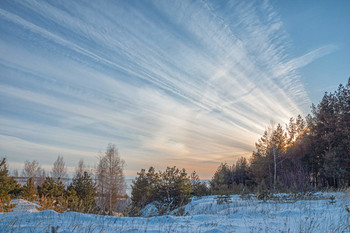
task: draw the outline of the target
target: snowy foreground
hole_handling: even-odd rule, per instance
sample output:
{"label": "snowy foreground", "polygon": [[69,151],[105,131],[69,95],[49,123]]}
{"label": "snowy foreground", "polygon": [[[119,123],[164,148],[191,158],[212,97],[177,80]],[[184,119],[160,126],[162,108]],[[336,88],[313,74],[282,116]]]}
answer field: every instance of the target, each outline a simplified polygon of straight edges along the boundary
{"label": "snowy foreground", "polygon": [[[289,196],[280,194],[278,199],[265,202],[258,200],[254,197],[243,199],[236,195],[231,196],[231,203],[218,204],[215,196],[204,197],[200,199],[194,198],[191,203],[185,206],[186,216],[177,217],[173,215],[152,217],[113,217],[69,212],[61,214],[48,210],[40,212],[36,211],[36,207],[25,201],[17,200],[18,204],[12,213],[0,213],[0,232],[350,232],[350,213],[345,209],[350,207],[350,193],[319,193],[314,195],[308,200],[295,200]],[[331,196],[335,196],[335,203],[331,203]]]}

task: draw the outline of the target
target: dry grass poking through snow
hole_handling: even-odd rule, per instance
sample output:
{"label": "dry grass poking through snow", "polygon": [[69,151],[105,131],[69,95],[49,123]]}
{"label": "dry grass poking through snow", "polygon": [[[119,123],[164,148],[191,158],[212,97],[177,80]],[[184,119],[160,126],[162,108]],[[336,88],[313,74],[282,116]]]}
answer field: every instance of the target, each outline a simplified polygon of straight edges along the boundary
{"label": "dry grass poking through snow", "polygon": [[[271,200],[263,201],[258,200],[254,197],[243,199],[237,195],[231,196],[229,203],[218,204],[215,196],[204,197],[200,199],[195,198],[180,212],[187,216],[174,216],[175,212],[167,216],[147,217],[115,217],[69,212],[61,214],[48,210],[40,212],[29,212],[25,209],[9,213],[0,213],[0,232],[115,232],[306,232],[350,232],[350,212],[346,209],[350,207],[350,193],[343,192],[339,193],[320,193],[304,198],[280,194]],[[331,195],[335,197],[333,203],[330,199]]]}

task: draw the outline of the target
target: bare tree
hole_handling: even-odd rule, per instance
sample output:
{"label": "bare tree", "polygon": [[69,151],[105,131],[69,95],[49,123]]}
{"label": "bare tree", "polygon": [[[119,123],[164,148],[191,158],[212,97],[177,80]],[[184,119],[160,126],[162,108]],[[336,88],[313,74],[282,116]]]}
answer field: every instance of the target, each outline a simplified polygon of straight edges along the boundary
{"label": "bare tree", "polygon": [[76,174],[82,175],[83,173],[86,169],[83,159],[80,159],[78,163],[78,167],[76,169]]}
{"label": "bare tree", "polygon": [[[44,171],[36,160],[34,160],[31,162],[27,161],[25,161],[24,168],[22,172],[22,176],[28,178],[32,178],[35,182],[35,183],[37,186],[44,177],[45,179],[45,171]],[[40,182],[37,182],[38,181]]]}
{"label": "bare tree", "polygon": [[112,215],[115,209],[119,199],[125,194],[125,190],[126,186],[124,177],[123,172],[125,162],[120,157],[117,149],[114,144],[109,144],[106,151],[104,155],[100,155],[99,160],[96,171],[97,171],[97,176],[99,192],[101,199],[101,204],[104,210],[108,211],[108,214]]}
{"label": "bare tree", "polygon": [[35,178],[40,176],[41,172],[41,167],[37,161],[35,160],[34,160],[31,162],[30,162],[27,160],[24,165],[24,168],[22,172],[22,176],[29,178],[31,178],[35,179]]}
{"label": "bare tree", "polygon": [[37,186],[41,186],[45,181],[47,176],[47,172],[43,169],[40,168],[39,173],[38,171],[38,175],[36,179],[35,183]]}
{"label": "bare tree", "polygon": [[61,156],[59,155],[54,163],[52,168],[51,175],[54,180],[66,178],[67,176],[67,168],[64,161],[63,156]]}
{"label": "bare tree", "polygon": [[18,169],[13,169],[12,172],[12,176],[16,178],[20,177],[19,176],[19,174]]}

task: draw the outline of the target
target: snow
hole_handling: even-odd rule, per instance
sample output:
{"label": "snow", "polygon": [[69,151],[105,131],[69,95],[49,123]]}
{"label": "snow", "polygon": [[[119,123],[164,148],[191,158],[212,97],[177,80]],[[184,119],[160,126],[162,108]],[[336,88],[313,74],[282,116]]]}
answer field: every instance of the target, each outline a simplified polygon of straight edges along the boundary
{"label": "snow", "polygon": [[11,210],[14,212],[26,212],[30,213],[37,212],[40,207],[39,205],[25,200],[19,199],[13,199],[11,202],[11,204],[15,204],[16,206]]}
{"label": "snow", "polygon": [[149,204],[139,212],[139,216],[146,217],[151,217],[159,215],[159,213],[158,209],[155,204],[151,203],[152,204]]}
{"label": "snow", "polygon": [[[345,210],[346,206],[350,206],[350,193],[319,193],[304,199],[299,197],[298,201],[290,195],[284,194],[277,195],[275,199],[264,202],[256,199],[253,195],[243,200],[239,195],[232,195],[230,203],[218,204],[215,196],[209,196],[200,198],[194,197],[190,203],[183,207],[186,216],[174,216],[176,210],[165,216],[143,217],[116,217],[70,212],[59,214],[51,210],[41,211],[26,211],[34,208],[25,208],[21,211],[17,208],[14,212],[0,214],[0,232],[51,232],[55,229],[59,232],[209,232],[213,233],[220,232],[350,232],[350,213]],[[37,208],[36,204],[31,205],[25,201],[17,200],[21,207],[26,203],[30,206]],[[331,204],[329,197],[334,195],[336,203]],[[154,210],[154,206],[149,206],[147,210]]]}

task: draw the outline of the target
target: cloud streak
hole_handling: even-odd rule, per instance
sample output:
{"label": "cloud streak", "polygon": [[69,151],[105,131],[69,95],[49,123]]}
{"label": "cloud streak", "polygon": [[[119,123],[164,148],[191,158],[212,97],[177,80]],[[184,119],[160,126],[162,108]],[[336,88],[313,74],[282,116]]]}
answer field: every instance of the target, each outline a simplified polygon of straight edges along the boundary
{"label": "cloud streak", "polygon": [[[161,168],[167,165],[185,166],[190,170],[198,170],[204,177],[212,173],[218,161],[235,161],[238,157],[250,154],[257,139],[269,121],[284,122],[290,117],[303,112],[310,103],[297,71],[301,67],[333,51],[334,47],[326,46],[315,50],[298,58],[290,58],[286,51],[291,46],[281,21],[269,2],[239,3],[228,1],[219,5],[209,1],[190,1],[82,2],[10,1],[0,3],[0,31],[3,36],[0,40],[0,90],[1,104],[0,127],[1,135],[0,153],[8,155],[10,161],[16,163],[26,159],[50,159],[54,161],[58,153],[69,158],[71,167],[86,153],[88,159],[111,142],[116,143],[128,165],[127,170],[131,172],[153,165]],[[200,164],[208,164],[204,169]]]}

